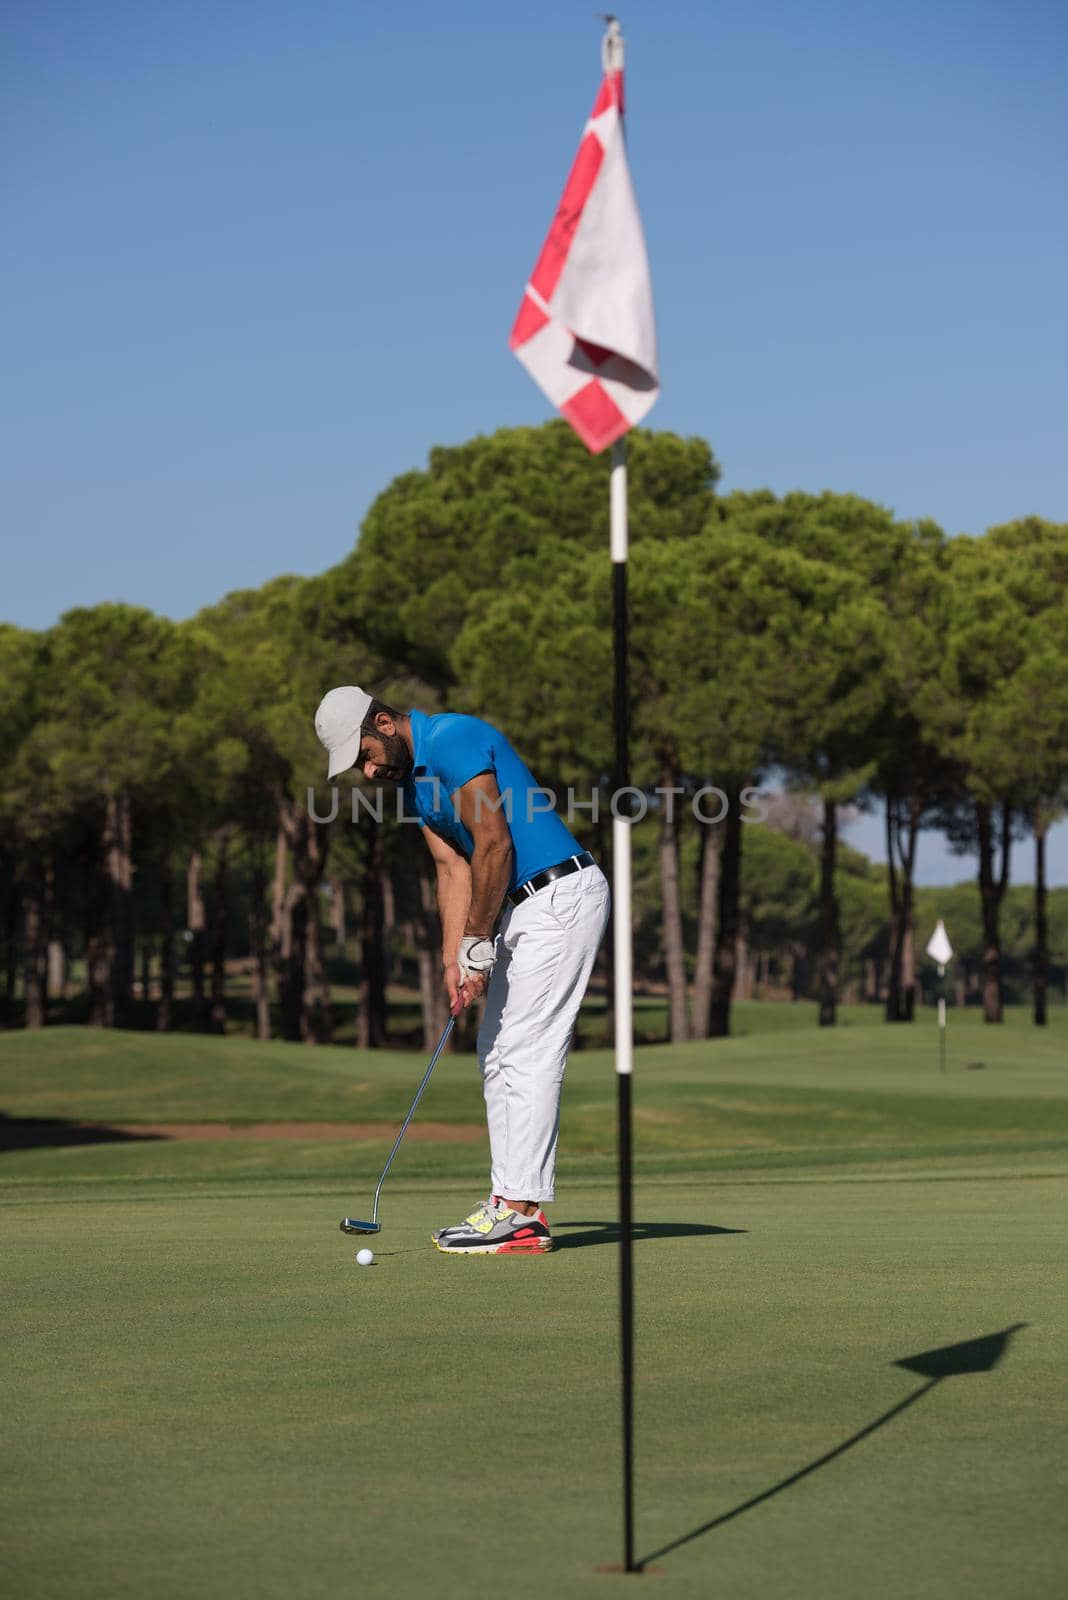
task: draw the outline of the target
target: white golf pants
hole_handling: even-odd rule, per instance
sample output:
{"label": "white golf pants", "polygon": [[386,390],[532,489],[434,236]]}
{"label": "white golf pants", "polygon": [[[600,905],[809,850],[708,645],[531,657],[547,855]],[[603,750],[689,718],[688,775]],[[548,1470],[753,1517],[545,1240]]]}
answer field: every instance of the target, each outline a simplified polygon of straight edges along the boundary
{"label": "white golf pants", "polygon": [[515,906],[506,905],[496,942],[496,956],[477,1042],[491,1152],[491,1191],[504,1198],[545,1202],[553,1200],[561,1091],[571,1033],[609,917],[610,893],[604,874],[595,865],[556,880]]}

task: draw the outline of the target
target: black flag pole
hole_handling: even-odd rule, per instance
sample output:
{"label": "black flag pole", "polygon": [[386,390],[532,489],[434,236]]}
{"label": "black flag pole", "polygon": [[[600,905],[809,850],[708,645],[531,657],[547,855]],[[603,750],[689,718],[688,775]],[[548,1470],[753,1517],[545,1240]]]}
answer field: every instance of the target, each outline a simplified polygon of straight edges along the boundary
{"label": "black flag pole", "polygon": [[516,355],[594,456],[613,444],[610,484],[610,549],[613,577],[614,722],[612,868],[615,1039],[618,1111],[619,1274],[623,1481],[624,1571],[641,1571],[635,1559],[634,1470],[634,1321],[632,1175],[633,976],[631,830],[636,818],[630,788],[627,609],[627,460],[624,434],[642,421],[660,392],[652,291],[645,241],[627,162],[623,123],[624,44],[619,19],[609,15],[602,43],[602,81],[561,201],[524,294],[509,342]]}
{"label": "black flag pole", "polygon": [[614,994],[618,1132],[619,1280],[623,1473],[624,1571],[636,1571],[634,1529],[634,1365],[632,1155],[631,1083],[633,1064],[631,871],[631,823],[627,815],[618,815],[630,784],[629,755],[628,609],[627,588],[628,531],[626,445],[622,438],[613,445],[610,487],[610,537],[613,583],[614,724],[613,883]]}

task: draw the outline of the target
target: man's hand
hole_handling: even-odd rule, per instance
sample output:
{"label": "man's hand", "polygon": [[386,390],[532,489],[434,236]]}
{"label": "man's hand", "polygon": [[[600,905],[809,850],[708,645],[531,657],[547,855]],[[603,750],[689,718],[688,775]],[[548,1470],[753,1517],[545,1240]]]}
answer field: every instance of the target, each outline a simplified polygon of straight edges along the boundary
{"label": "man's hand", "polygon": [[492,937],[482,937],[476,934],[466,934],[461,938],[458,958],[458,962],[465,980],[477,975],[488,977],[493,967],[496,957],[495,943]]}
{"label": "man's hand", "polygon": [[487,985],[486,975],[480,974],[472,974],[465,977],[457,962],[446,966],[444,970],[444,980],[448,992],[451,1014],[456,1016],[485,993]]}

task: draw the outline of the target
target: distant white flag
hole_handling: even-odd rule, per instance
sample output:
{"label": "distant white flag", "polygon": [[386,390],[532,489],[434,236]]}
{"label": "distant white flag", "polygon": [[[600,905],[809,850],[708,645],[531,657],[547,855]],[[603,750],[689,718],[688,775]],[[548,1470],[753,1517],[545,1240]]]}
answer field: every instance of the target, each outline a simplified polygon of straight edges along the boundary
{"label": "distant white flag", "polygon": [[611,22],[604,44],[604,77],[561,200],[524,295],[510,338],[510,347],[593,454],[603,450],[641,420],[651,408],[660,392],[651,281],[644,237],[628,168],[623,127],[623,43],[617,22]]}
{"label": "distant white flag", "polygon": [[953,951],[943,921],[939,920],[936,927],[926,948],[927,953],[938,965],[945,965],[952,959]]}

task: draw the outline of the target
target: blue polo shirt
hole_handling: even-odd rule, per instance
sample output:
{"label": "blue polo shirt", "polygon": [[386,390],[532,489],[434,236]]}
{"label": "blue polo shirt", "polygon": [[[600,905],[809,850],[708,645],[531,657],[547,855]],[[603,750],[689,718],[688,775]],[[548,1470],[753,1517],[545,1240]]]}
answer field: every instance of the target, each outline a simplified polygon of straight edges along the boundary
{"label": "blue polo shirt", "polygon": [[545,809],[552,804],[552,796],[540,790],[533,776],[500,730],[475,717],[450,712],[431,716],[414,709],[409,712],[413,743],[414,767],[403,786],[406,812],[452,843],[470,860],[475,849],[471,834],[459,818],[451,797],[474,776],[492,771],[505,804],[502,808],[514,846],[509,892],[547,868],[582,850],[556,812]]}

